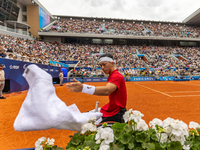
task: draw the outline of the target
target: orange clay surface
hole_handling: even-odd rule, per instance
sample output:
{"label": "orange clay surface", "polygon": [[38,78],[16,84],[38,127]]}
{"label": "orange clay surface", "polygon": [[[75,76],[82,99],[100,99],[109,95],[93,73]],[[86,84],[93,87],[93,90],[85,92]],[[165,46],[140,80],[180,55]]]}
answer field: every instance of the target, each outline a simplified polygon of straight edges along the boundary
{"label": "orange clay surface", "polygon": [[[138,110],[144,114],[143,120],[144,119],[148,125],[152,119],[157,118],[163,120],[169,117],[176,119],[182,120],[186,123],[189,124],[190,121],[194,121],[200,123],[200,81],[184,81],[180,82],[168,81],[150,81],[144,82],[126,82],[128,99],[127,102],[127,109],[133,108],[133,110]],[[34,143],[41,137],[45,137],[54,138],[57,146],[65,148],[65,147],[70,140],[68,136],[73,134],[73,131],[52,129],[39,131],[19,132],[14,130],[13,125],[15,119],[26,96],[27,90],[22,92],[6,94],[3,95],[8,99],[0,100],[0,150],[5,150],[34,147]],[[108,102],[108,96],[99,96],[89,95],[81,93],[75,93],[69,92],[65,86],[61,86],[55,85],[56,92],[58,97],[66,103],[66,105],[70,105],[74,103],[77,105],[81,112],[89,111],[95,108],[95,102],[99,100],[99,107],[101,107]],[[98,86],[102,86],[106,84],[106,81],[101,83],[86,83],[88,84]]]}

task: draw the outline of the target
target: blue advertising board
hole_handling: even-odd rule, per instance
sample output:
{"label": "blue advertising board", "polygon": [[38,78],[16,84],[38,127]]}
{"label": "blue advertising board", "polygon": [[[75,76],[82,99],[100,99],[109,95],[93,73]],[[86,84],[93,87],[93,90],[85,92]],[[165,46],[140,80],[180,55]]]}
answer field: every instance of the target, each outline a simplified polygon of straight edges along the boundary
{"label": "blue advertising board", "polygon": [[56,66],[57,65],[67,68],[69,68],[69,65],[65,64],[66,63],[57,62],[49,60],[50,63]]}
{"label": "blue advertising board", "polygon": [[[10,81],[10,92],[16,92],[26,90],[28,89],[28,84],[24,77],[21,75],[23,74],[25,69],[28,65],[33,64],[33,63],[26,62],[13,60],[0,58],[0,64],[3,64],[4,66],[3,71],[4,69],[5,75],[5,79],[9,79]],[[47,65],[39,64],[35,64],[39,67],[47,72],[53,77],[58,77],[60,72],[60,67],[51,66]]]}
{"label": "blue advertising board", "polygon": [[50,17],[39,5],[39,28],[41,28],[45,26],[50,23]]}
{"label": "blue advertising board", "polygon": [[130,77],[130,81],[155,81],[156,80],[155,77]]}
{"label": "blue advertising board", "polygon": [[61,63],[70,64],[77,64],[79,62],[77,61],[60,61]]}
{"label": "blue advertising board", "polygon": [[[107,78],[84,78],[84,82],[107,82]],[[68,81],[69,82],[73,82],[73,78],[69,78]],[[76,80],[81,81],[81,78],[76,78]]]}

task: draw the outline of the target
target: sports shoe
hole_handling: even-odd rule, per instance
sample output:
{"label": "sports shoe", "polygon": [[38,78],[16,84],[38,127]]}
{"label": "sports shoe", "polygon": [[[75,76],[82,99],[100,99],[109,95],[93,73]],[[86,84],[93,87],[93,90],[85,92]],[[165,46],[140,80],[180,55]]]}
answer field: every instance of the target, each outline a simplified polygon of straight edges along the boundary
{"label": "sports shoe", "polygon": [[1,98],[0,96],[0,99],[6,99],[6,98],[2,96]]}

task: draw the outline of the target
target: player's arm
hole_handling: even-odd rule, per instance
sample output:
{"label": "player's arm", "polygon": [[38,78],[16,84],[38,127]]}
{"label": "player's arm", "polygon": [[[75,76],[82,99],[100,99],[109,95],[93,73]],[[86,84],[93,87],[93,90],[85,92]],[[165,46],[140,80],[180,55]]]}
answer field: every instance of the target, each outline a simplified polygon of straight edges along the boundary
{"label": "player's arm", "polygon": [[106,86],[97,86],[95,87],[95,91],[93,95],[106,96],[107,96],[112,93],[116,90],[117,90],[117,86],[115,84],[111,83],[107,83]]}
{"label": "player's arm", "polygon": [[117,90],[117,86],[115,84],[111,83],[107,83],[106,86],[96,86],[96,87],[80,83],[80,82],[75,79],[74,80],[73,78],[74,82],[66,84],[68,89],[70,90],[68,91],[76,92],[76,93],[80,92],[89,94],[94,95],[102,96],[106,96],[110,94],[116,90]]}

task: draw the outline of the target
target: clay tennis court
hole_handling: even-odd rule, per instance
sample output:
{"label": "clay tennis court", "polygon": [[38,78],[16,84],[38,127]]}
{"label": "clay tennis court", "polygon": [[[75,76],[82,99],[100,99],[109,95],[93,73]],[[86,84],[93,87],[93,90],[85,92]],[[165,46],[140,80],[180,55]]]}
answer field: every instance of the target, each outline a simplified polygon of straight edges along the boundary
{"label": "clay tennis court", "polygon": [[[150,81],[144,82],[126,82],[127,88],[128,98],[127,105],[127,109],[134,108],[132,109],[141,111],[144,115],[143,119],[145,120],[147,124],[154,118],[158,118],[162,120],[166,119],[167,117],[171,117],[175,119],[183,120],[185,123],[189,124],[190,121],[194,121],[200,123],[200,81],[184,81],[180,82],[168,81]],[[47,137],[55,139],[55,144],[61,147],[65,148],[69,140],[68,136],[73,134],[73,131],[51,129],[49,130],[38,131],[20,132],[14,130],[13,125],[15,119],[26,96],[27,91],[22,91],[24,92],[12,93],[3,95],[8,98],[4,100],[0,100],[0,150],[4,150],[34,147],[34,143],[41,137]],[[73,93],[68,91],[65,86],[61,86],[55,85],[56,92],[58,97],[66,103],[66,105],[70,105],[74,103],[77,105],[81,112],[84,112],[95,108],[95,102],[99,100],[99,106],[101,107],[108,102],[108,96],[98,96],[90,95],[79,93]],[[101,86],[107,84],[104,82],[102,83],[87,83],[95,86],[99,85]]]}

